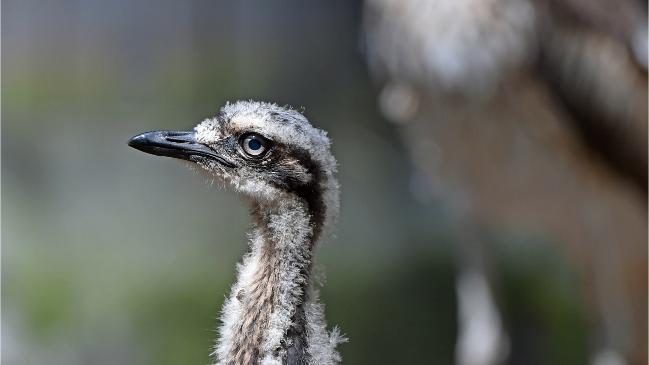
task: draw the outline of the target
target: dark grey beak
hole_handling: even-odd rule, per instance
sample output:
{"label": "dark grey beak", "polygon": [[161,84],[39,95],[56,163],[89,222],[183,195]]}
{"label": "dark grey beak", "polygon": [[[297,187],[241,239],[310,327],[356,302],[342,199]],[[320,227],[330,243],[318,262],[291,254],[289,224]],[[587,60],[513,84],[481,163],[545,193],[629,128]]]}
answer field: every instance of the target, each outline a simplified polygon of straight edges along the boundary
{"label": "dark grey beak", "polygon": [[214,160],[228,167],[236,167],[236,165],[228,160],[206,145],[196,141],[195,132],[171,131],[152,131],[137,135],[131,138],[128,143],[129,146],[144,152],[155,155],[170,157],[187,160],[191,160],[191,156],[203,156]]}

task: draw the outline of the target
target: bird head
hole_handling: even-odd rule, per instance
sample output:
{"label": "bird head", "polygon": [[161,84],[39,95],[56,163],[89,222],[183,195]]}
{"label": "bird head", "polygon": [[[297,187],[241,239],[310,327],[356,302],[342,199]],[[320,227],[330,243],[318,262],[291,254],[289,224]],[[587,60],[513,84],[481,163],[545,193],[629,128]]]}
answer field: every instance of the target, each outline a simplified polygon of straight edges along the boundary
{"label": "bird head", "polygon": [[129,146],[154,155],[172,157],[190,161],[238,192],[253,199],[269,202],[285,197],[290,194],[306,198],[326,199],[337,205],[337,183],[333,176],[337,164],[330,152],[330,142],[325,132],[312,126],[302,114],[295,110],[268,103],[247,101],[226,104],[215,117],[204,120],[191,131],[155,131],[139,134],[129,139]]}

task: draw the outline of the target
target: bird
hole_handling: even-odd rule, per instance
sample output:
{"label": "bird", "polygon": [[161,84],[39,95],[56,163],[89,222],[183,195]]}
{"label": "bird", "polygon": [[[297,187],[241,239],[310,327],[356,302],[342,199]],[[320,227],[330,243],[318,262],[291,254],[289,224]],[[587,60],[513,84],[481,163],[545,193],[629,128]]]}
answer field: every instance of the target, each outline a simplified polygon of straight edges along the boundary
{"label": "bird", "polygon": [[255,364],[272,365],[281,364],[300,365],[313,364],[324,365],[341,363],[337,345],[347,340],[336,326],[327,331],[324,315],[324,306],[320,302],[313,272],[315,250],[319,241],[330,232],[339,212],[339,185],[336,177],[337,163],[330,150],[330,141],[325,131],[313,127],[304,115],[291,107],[249,100],[225,104],[215,117],[205,119],[191,131],[151,131],[134,136],[128,141],[129,146],[146,153],[186,160],[241,196],[249,205],[252,218],[252,228],[249,234],[249,250],[237,266],[237,277],[221,309],[218,337],[212,353],[214,364]]}
{"label": "bird", "polygon": [[[647,5],[635,0],[367,0],[363,16],[364,48],[370,73],[378,88],[378,105],[386,118],[397,125],[415,170],[413,192],[421,201],[442,202],[451,217],[449,227],[457,232],[459,244],[457,363],[476,365],[502,363],[508,352],[513,360],[530,349],[528,341],[537,341],[538,331],[525,336],[499,335],[505,323],[483,313],[499,313],[488,305],[472,314],[465,310],[494,300],[473,300],[462,283],[480,276],[489,278],[490,256],[496,255],[486,243],[485,227],[546,238],[567,261],[570,269],[578,275],[578,298],[588,319],[590,351],[594,363],[604,363],[598,359],[617,358],[619,363],[647,364],[647,228]],[[493,281],[479,279],[467,288],[489,288]],[[491,327],[491,340],[480,331],[471,330]],[[475,323],[496,324],[482,327]]]}

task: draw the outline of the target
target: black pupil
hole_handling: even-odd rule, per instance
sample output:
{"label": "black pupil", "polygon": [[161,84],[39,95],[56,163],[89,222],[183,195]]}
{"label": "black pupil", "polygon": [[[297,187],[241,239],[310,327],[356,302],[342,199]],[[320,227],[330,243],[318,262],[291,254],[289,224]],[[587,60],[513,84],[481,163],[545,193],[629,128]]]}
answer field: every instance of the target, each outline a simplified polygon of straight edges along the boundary
{"label": "black pupil", "polygon": [[260,140],[256,138],[251,138],[248,142],[248,147],[252,150],[254,151],[259,150],[262,146],[262,144]]}

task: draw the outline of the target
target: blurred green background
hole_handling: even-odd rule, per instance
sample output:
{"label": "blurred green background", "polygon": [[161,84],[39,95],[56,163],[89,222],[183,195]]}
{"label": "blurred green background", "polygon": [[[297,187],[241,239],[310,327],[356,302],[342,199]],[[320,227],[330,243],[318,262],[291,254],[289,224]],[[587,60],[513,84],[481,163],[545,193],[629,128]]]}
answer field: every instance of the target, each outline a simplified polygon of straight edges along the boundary
{"label": "blurred green background", "polygon": [[[13,0],[2,3],[2,362],[7,365],[48,364],[207,364],[214,339],[219,308],[234,277],[234,266],[246,248],[247,210],[234,196],[206,184],[203,177],[172,161],[148,156],[126,147],[127,138],[145,130],[190,128],[215,112],[227,101],[252,98],[303,107],[312,123],[329,131],[340,167],[342,210],[336,237],[320,247],[319,260],[329,278],[322,292],[329,324],[338,324],[351,341],[339,348],[347,364],[452,364],[457,327],[455,279],[458,238],[448,227],[446,208],[437,202],[421,203],[414,198],[412,169],[394,127],[381,118],[360,47],[360,2],[116,0],[58,1]],[[572,273],[542,237],[494,230],[487,239],[498,279],[496,289],[506,325],[519,352],[509,361],[522,364],[586,364],[585,322]]]}

